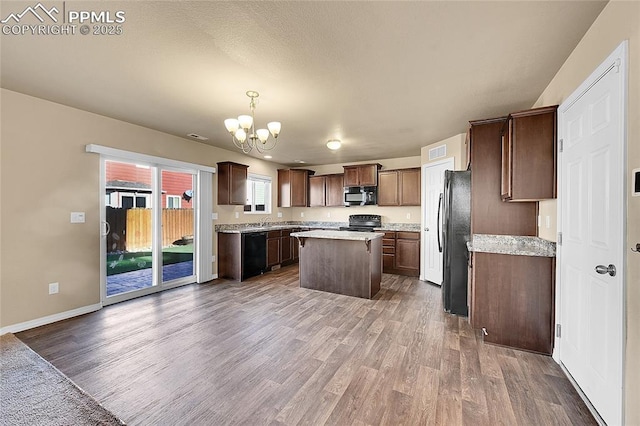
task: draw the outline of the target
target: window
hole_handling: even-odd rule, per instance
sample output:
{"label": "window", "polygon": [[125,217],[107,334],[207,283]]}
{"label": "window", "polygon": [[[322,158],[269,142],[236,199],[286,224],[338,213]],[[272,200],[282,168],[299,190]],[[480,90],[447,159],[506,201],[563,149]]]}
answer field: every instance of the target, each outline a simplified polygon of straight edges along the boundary
{"label": "window", "polygon": [[181,197],[179,196],[171,195],[167,195],[166,198],[166,207],[170,209],[177,209],[181,208]]}
{"label": "window", "polygon": [[247,197],[244,209],[245,213],[267,214],[271,214],[271,177],[253,174],[248,174],[247,181]]}
{"label": "window", "polygon": [[145,208],[150,207],[150,195],[146,194],[134,194],[128,193],[130,194],[120,194],[121,204],[120,202],[120,207],[127,209],[134,208]]}

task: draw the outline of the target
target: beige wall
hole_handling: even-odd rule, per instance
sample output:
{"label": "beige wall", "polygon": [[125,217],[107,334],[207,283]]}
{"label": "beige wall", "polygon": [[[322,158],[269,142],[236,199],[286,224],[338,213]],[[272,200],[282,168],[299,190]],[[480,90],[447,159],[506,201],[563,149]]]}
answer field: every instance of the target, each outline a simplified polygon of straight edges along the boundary
{"label": "beige wall", "polygon": [[[467,162],[466,137],[466,133],[462,133],[421,148],[421,164],[426,164],[430,163],[429,158],[429,150],[438,147],[442,145],[446,145],[446,152],[447,154],[445,158],[454,157],[454,164],[455,170],[466,170]],[[441,161],[443,158],[440,158],[433,161]]]}
{"label": "beige wall", "polygon": [[[350,214],[377,214],[381,215],[383,224],[388,223],[420,223],[420,206],[403,207],[355,206],[353,207],[323,207],[301,208],[293,208],[291,214],[292,220],[299,221],[347,222]],[[304,167],[315,171],[315,175],[319,175],[343,173],[343,165],[378,163],[382,165],[382,170],[388,170],[404,168],[420,167],[420,156],[414,157],[409,157],[359,162],[343,163],[318,166]]]}
{"label": "beige wall", "polygon": [[[640,1],[611,1],[605,8],[573,52],[542,94],[534,106],[561,104],[596,68],[624,39],[629,40],[627,156],[628,177],[632,169],[640,167],[640,66]],[[627,319],[626,362],[626,425],[640,425],[640,344],[640,255],[626,250],[627,257],[626,280]],[[640,240],[640,197],[629,197],[627,213],[627,245],[630,247]],[[545,237],[555,240],[556,201],[540,202],[540,211],[554,218],[553,228]],[[626,194],[631,192],[630,178]]]}
{"label": "beige wall", "polygon": [[[100,303],[99,192],[99,155],[85,153],[85,144],[96,144],[146,154],[216,167],[217,161],[233,161],[249,165],[249,171],[273,177],[275,183],[277,165],[234,152],[214,147],[3,89],[1,93],[2,151],[0,172],[2,199],[1,219],[2,235],[0,249],[3,266],[0,277],[0,328],[90,305]],[[243,215],[242,207],[218,206],[214,197],[214,211],[220,213],[217,223],[254,222],[261,216]],[[86,224],[69,224],[70,211],[86,211]],[[49,282],[60,282],[60,294],[48,295]],[[284,209],[282,220],[290,220],[290,209]],[[273,190],[273,205],[276,206],[276,194]],[[240,212],[240,219],[233,218],[236,211]],[[218,183],[214,176],[214,189]]]}

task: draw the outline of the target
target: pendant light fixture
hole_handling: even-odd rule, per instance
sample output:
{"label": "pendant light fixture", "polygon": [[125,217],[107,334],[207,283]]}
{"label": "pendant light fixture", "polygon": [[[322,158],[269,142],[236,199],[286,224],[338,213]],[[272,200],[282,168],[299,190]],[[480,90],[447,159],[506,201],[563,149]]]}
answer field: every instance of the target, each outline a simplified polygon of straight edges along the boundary
{"label": "pendant light fixture", "polygon": [[[255,91],[247,91],[246,94],[250,99],[249,107],[252,115],[240,115],[237,119],[233,118],[226,119],[224,122],[226,128],[232,136],[232,140],[236,147],[240,149],[246,154],[250,152],[255,148],[258,152],[262,152],[270,150],[274,148],[277,142],[276,140],[281,130],[281,122],[271,122],[267,123],[267,129],[263,128],[255,129],[255,124],[254,113],[256,104],[256,100],[259,96],[259,93]],[[268,138],[271,134],[272,139]]]}

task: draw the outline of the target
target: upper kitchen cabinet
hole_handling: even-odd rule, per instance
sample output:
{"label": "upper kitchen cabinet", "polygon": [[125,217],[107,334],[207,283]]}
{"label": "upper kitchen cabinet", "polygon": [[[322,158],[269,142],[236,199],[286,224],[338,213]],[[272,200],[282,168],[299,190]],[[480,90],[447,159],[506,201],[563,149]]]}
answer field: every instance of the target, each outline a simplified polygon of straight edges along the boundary
{"label": "upper kitchen cabinet", "polygon": [[550,106],[510,114],[502,130],[501,140],[502,144],[502,163],[501,196],[504,201],[533,201],[556,198],[557,153],[557,106]]}
{"label": "upper kitchen cabinet", "polygon": [[480,120],[470,122],[469,137],[469,161],[471,172],[471,234],[480,234],[513,235],[535,236],[537,232],[537,202],[508,203],[502,202],[501,191],[501,133],[507,117],[494,119]]}
{"label": "upper kitchen cabinet", "polygon": [[218,205],[245,205],[247,193],[246,187],[247,175],[248,166],[232,162],[218,162]]}
{"label": "upper kitchen cabinet", "polygon": [[335,207],[344,206],[343,193],[344,193],[343,174],[334,174],[330,175],[311,176],[309,179],[309,207]]}
{"label": "upper kitchen cabinet", "polygon": [[313,175],[315,172],[311,170],[301,169],[278,169],[278,207],[307,207],[309,204],[309,176]]}
{"label": "upper kitchen cabinet", "polygon": [[344,166],[344,187],[365,186],[377,186],[378,171],[382,166],[379,164],[359,164],[361,165]]}
{"label": "upper kitchen cabinet", "polygon": [[420,168],[381,171],[378,174],[378,205],[383,206],[420,206],[420,179],[421,173]]}

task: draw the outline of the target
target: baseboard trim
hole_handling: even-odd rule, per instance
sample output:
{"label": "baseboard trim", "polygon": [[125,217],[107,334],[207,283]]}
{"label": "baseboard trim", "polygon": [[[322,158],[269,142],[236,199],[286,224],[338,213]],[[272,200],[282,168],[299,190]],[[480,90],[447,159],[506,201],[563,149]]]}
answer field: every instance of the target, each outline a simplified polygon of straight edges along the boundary
{"label": "baseboard trim", "polygon": [[59,313],[12,325],[0,328],[0,335],[8,333],[16,333],[52,323],[93,312],[99,310],[103,307],[101,303],[90,305]]}

